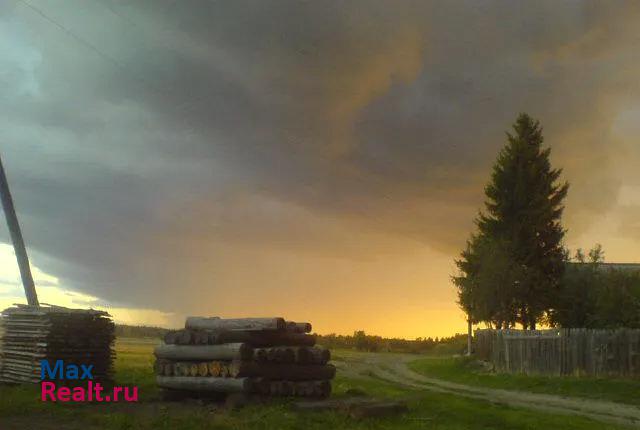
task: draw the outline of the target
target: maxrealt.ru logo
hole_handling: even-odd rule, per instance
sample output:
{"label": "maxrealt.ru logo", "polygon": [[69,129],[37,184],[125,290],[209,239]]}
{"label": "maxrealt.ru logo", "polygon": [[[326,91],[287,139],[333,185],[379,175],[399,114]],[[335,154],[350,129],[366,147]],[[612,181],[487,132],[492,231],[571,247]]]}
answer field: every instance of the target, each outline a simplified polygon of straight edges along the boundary
{"label": "maxrealt.ru logo", "polygon": [[[65,364],[63,360],[56,360],[53,365],[47,360],[41,360],[41,401],[66,402],[116,402],[120,401],[133,402],[138,402],[138,387],[128,387],[116,386],[108,393],[104,393],[104,387],[98,382],[93,382],[93,365],[79,364]],[[70,387],[55,381],[86,381],[86,386],[79,385]]]}

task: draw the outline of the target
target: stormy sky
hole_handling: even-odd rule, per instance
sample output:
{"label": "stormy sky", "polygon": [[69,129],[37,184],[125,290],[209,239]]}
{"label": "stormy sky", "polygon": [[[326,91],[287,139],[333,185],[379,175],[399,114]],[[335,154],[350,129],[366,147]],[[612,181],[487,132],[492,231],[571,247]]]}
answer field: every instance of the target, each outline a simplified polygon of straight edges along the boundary
{"label": "stormy sky", "polygon": [[[640,262],[640,26],[640,3],[587,1],[343,1],[79,0],[7,0],[0,3],[0,149],[33,263],[42,275],[40,289],[55,288],[59,295],[91,298],[91,304],[130,310],[133,322],[148,323],[151,311],[166,325],[179,325],[185,315],[272,316],[311,320],[318,331],[348,333],[359,328],[378,334],[409,337],[448,334],[465,329],[449,278],[454,272],[453,260],[470,234],[492,164],[517,113],[525,111],[541,121],[554,165],[562,168],[571,188],[566,204],[567,247],[604,245],[607,261]],[[5,272],[0,297],[5,302],[22,299],[11,258],[0,258]],[[6,227],[1,227],[0,240],[9,243]]]}

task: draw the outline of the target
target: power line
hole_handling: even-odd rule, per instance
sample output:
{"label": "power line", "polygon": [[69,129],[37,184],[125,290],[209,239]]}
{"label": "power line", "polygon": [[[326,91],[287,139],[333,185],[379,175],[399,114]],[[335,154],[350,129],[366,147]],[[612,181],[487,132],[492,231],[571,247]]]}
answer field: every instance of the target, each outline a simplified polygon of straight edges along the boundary
{"label": "power line", "polygon": [[88,48],[101,57],[105,60],[108,61],[120,69],[124,69],[124,66],[117,61],[116,59],[101,51],[94,45],[79,36],[72,31],[68,28],[51,18],[47,15],[40,9],[34,6],[26,0],[19,0],[19,1],[49,22],[83,45]]}
{"label": "power line", "polygon": [[[109,55],[103,52],[96,46],[81,37],[65,26],[50,17],[40,9],[34,6],[26,0],[18,0],[33,11],[81,44],[95,53],[103,59],[124,72],[128,71],[125,66]],[[174,110],[181,113],[188,112],[188,109],[192,108],[195,103],[206,98],[206,96],[200,96],[173,106]],[[124,73],[130,79],[146,85],[151,90],[162,96],[166,96],[166,92],[155,87],[144,79]],[[109,7],[107,7],[112,13],[133,27],[139,28],[137,23]],[[381,198],[390,201],[395,200],[389,193],[377,190],[376,194]],[[385,223],[380,216],[376,216],[368,212],[367,217],[381,224]],[[368,183],[367,179],[359,174],[354,180],[364,184]],[[320,157],[326,161],[332,161],[330,157],[325,154],[317,153]],[[183,117],[183,122],[187,119]]]}
{"label": "power line", "polygon": [[[162,97],[166,96],[169,92],[157,87],[145,79],[131,74],[126,66],[113,57],[99,49],[98,47],[77,34],[67,27],[49,16],[42,10],[34,6],[26,0],[18,0],[48,22],[52,24],[65,33],[77,42],[81,44],[86,48],[90,50],[119,70],[125,77]],[[135,23],[117,14],[122,19],[126,21],[131,25],[137,27]]]}

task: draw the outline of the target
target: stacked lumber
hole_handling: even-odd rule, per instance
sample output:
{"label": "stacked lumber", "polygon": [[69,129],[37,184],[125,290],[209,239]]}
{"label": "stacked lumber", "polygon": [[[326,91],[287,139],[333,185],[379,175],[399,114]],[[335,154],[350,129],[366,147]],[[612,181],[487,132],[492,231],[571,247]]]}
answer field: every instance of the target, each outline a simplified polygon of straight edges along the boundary
{"label": "stacked lumber", "polygon": [[41,380],[41,360],[47,360],[52,368],[57,360],[63,360],[66,364],[93,365],[92,377],[96,380],[107,382],[112,381],[112,365],[115,354],[112,348],[114,337],[114,325],[108,313],[95,310],[72,309],[47,305],[41,306],[16,305],[3,311],[0,320],[2,336],[0,340],[0,382],[16,383],[37,382]]}
{"label": "stacked lumber", "polygon": [[158,386],[166,390],[196,393],[241,393],[265,396],[290,396],[323,398],[329,396],[336,369],[329,363],[331,351],[316,346],[316,336],[311,334],[311,324],[286,321],[282,318],[249,318],[233,319],[188,317],[185,324],[185,329],[168,332],[164,337],[162,344],[155,348],[156,360],[154,366]]}

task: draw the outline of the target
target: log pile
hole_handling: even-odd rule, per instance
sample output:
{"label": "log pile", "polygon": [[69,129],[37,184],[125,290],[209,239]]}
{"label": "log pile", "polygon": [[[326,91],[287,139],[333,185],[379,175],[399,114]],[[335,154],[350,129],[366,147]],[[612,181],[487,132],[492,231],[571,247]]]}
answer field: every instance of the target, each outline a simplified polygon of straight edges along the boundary
{"label": "log pile", "polygon": [[330,351],[316,346],[316,336],[311,334],[311,324],[286,321],[282,318],[252,318],[232,319],[188,317],[185,324],[185,329],[168,332],[164,337],[164,342],[155,349],[156,360],[154,366],[158,386],[168,391],[197,394],[202,393],[241,393],[265,396],[289,396],[319,398],[328,397],[331,391],[331,380],[335,377],[336,368],[329,363]]}
{"label": "log pile", "polygon": [[3,311],[0,320],[2,336],[0,340],[0,382],[15,383],[26,383],[39,382],[41,378],[41,360],[47,360],[53,369],[56,360],[62,360],[67,364],[93,366],[92,376],[96,380],[108,383],[112,380],[112,365],[115,354],[112,348],[114,337],[114,325],[108,313],[95,310],[72,309],[54,306],[38,306],[16,305]]}

